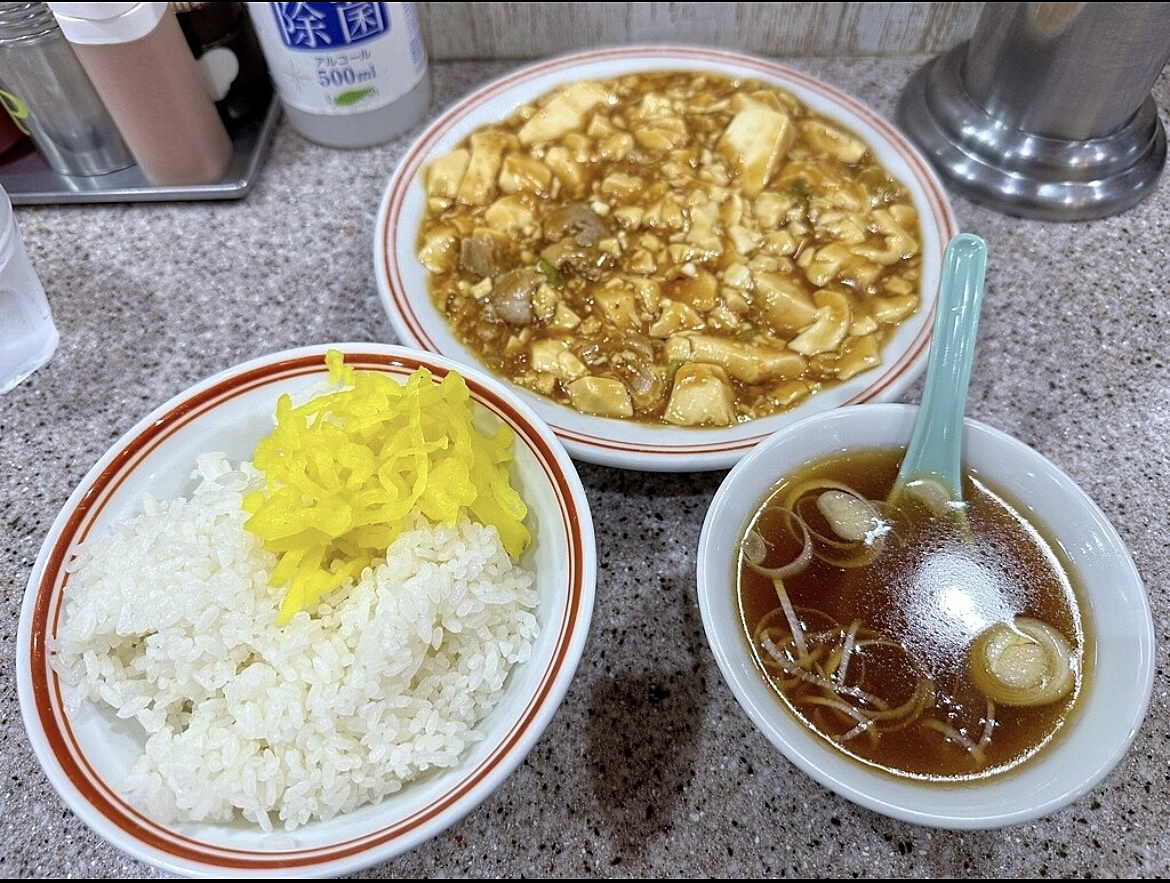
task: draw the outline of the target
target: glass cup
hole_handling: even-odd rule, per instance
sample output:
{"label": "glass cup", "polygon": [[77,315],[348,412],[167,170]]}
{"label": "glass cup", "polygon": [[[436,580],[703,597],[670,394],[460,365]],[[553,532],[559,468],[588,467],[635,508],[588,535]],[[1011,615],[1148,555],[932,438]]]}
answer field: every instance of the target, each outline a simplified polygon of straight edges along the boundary
{"label": "glass cup", "polygon": [[0,186],[0,394],[8,392],[35,371],[48,362],[57,348],[59,336],[44,289],[30,261],[7,193]]}

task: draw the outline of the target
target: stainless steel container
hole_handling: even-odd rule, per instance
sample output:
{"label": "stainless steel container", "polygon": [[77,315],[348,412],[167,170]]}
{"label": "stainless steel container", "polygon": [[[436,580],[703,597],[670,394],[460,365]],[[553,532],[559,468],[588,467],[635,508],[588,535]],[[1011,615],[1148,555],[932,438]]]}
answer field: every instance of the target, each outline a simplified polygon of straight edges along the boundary
{"label": "stainless steel container", "polygon": [[1170,3],[986,2],[971,39],[919,68],[904,88],[897,109],[898,124],[930,159],[946,182],[960,195],[1009,215],[1060,221],[1093,219],[1120,213],[1145,197],[1160,177],[1167,151],[1165,132],[1150,91],[1170,57]]}

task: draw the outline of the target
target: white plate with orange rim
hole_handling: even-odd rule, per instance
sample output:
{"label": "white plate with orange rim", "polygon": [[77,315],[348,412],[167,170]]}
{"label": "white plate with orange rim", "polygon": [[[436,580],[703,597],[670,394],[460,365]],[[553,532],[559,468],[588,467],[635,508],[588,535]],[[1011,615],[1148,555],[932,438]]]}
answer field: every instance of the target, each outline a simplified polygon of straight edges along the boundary
{"label": "white plate with orange rim", "polygon": [[766,436],[806,414],[860,402],[897,400],[920,375],[925,366],[942,255],[957,226],[945,190],[926,159],[887,119],[841,91],[808,75],[761,57],[703,47],[663,45],[616,47],[564,55],[521,68],[483,86],[446,109],[409,148],[389,180],[378,209],[374,241],[374,265],[379,295],[400,341],[477,366],[481,360],[455,337],[446,320],[431,302],[428,273],[417,257],[416,240],[426,205],[422,174],[430,161],[449,152],[478,127],[505,119],[520,105],[536,99],[564,83],[652,70],[704,70],[727,76],[754,78],[787,90],[813,111],[836,120],[866,142],[879,162],[906,186],[918,211],[923,247],[921,306],[884,344],[882,365],[841,384],[822,389],[789,411],[721,428],[682,428],[588,415],[517,386],[517,391],[550,425],[574,458],[602,465],[644,471],[676,472],[727,469]]}
{"label": "white plate with orange rim", "polygon": [[[155,409],[118,440],[84,477],[52,524],[30,576],[21,612],[17,643],[17,682],[24,723],[38,760],[65,803],[98,834],[132,856],[168,871],[189,876],[244,877],[340,876],[376,864],[423,843],[474,809],[522,762],[551,719],[569,687],[587,638],[595,598],[596,552],[588,502],[573,463],[560,441],[532,410],[499,381],[441,356],[383,344],[341,343],[290,350],[258,358],[210,377]],[[327,379],[325,352],[340,349],[348,365],[404,379],[420,366],[428,368],[437,381],[454,369],[463,376],[480,413],[515,430],[513,481],[528,505],[533,540],[522,561],[537,573],[539,636],[530,660],[512,671],[502,699],[480,727],[486,738],[470,747],[458,765],[410,783],[387,799],[329,819],[265,833],[255,824],[160,823],[130,804],[119,792],[119,782],[141,752],[145,737],[140,727],[90,703],[69,703],[71,688],[57,677],[49,654],[63,617],[71,560],[79,544],[140,511],[144,494],[166,500],[191,493],[195,456],[220,450],[232,461],[251,459],[257,441],[272,430],[277,397],[284,392],[295,398],[318,391]]]}

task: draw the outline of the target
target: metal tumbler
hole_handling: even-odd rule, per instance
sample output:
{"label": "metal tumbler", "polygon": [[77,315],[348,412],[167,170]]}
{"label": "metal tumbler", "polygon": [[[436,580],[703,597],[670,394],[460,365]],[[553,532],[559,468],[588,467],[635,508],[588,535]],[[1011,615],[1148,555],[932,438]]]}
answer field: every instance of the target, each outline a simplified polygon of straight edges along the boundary
{"label": "metal tumbler", "polygon": [[1170,57],[1170,3],[994,2],[986,3],[970,39],[918,69],[904,89],[897,108],[897,121],[957,193],[1008,215],[1062,221],[1093,219],[1120,213],[1143,199],[1158,180],[1166,157],[1166,136],[1150,91]]}

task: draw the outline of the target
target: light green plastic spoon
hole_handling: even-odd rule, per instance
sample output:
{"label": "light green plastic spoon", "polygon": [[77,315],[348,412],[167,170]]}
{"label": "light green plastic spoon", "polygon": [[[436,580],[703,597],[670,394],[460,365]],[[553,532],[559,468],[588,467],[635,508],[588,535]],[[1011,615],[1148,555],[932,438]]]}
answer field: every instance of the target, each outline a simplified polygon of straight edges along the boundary
{"label": "light green plastic spoon", "polygon": [[964,412],[971,371],[987,261],[986,242],[976,234],[961,233],[950,239],[944,254],[933,337],[928,358],[923,395],[907,450],[888,498],[889,503],[896,506],[906,492],[918,493],[936,509],[949,509],[962,517],[962,445]]}

